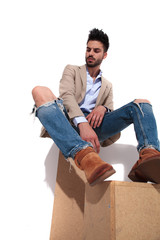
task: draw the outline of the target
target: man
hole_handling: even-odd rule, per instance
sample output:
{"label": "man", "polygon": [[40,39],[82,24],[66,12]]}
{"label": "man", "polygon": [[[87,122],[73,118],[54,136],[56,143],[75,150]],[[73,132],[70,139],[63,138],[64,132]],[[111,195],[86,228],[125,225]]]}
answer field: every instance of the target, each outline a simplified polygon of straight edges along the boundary
{"label": "man", "polygon": [[46,87],[37,86],[31,91],[36,105],[36,115],[44,126],[44,130],[42,134],[44,137],[48,134],[54,141],[62,152],[65,158],[71,157],[74,159],[76,166],[83,170],[89,183],[92,185],[102,181],[116,172],[111,165],[101,160],[98,154],[100,150],[100,144],[106,146],[116,141],[120,137],[120,132],[128,126],[133,123],[138,143],[139,159],[130,171],[129,176],[133,181],[137,181],[144,182],[151,181],[155,183],[160,183],[160,152],[156,123],[152,110],[152,106],[148,100],[138,99],[114,111],[113,110],[112,84],[103,77],[100,68],[102,62],[107,56],[107,51],[109,47],[109,40],[107,35],[102,30],[92,29],[88,37],[86,52],[86,65],[80,66],[67,65],[64,70],[62,78],[60,82],[60,98],[56,97],[51,90]]}

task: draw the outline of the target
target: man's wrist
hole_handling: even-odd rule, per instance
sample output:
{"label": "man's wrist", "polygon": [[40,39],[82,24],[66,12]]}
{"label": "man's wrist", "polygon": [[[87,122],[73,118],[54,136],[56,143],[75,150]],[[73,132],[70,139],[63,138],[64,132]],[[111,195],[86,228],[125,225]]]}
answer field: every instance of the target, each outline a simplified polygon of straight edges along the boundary
{"label": "man's wrist", "polygon": [[106,110],[106,112],[111,112],[111,110],[107,108],[107,107],[103,105],[103,106]]}
{"label": "man's wrist", "polygon": [[88,121],[86,122],[82,122],[78,123],[77,127],[78,126],[83,126],[81,125],[85,126],[83,125],[89,125]]}
{"label": "man's wrist", "polygon": [[78,116],[80,117],[75,117],[73,120],[73,122],[76,127],[81,123],[86,122],[84,123],[88,122],[86,118],[82,116]]}
{"label": "man's wrist", "polygon": [[89,122],[88,124],[88,120],[87,122],[82,122],[78,124],[78,127],[80,131],[84,129],[86,129],[86,127],[90,127]]}

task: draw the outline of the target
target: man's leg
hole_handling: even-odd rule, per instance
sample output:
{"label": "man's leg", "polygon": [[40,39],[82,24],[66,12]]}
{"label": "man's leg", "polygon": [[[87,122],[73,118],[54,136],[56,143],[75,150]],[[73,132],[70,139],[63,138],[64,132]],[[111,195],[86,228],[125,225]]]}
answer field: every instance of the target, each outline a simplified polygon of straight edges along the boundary
{"label": "man's leg", "polygon": [[33,87],[32,94],[33,98],[35,102],[35,104],[37,108],[44,104],[48,102],[50,102],[54,100],[57,100],[57,98],[52,92],[49,88],[45,87],[37,86],[34,88]]}
{"label": "man's leg", "polygon": [[136,100],[110,113],[106,114],[100,127],[95,130],[99,137],[100,141],[102,141],[111,136],[121,131],[133,123],[138,143],[138,147],[137,148],[140,154],[140,158],[137,162],[133,167],[129,175],[130,178],[134,181],[141,181],[145,182],[150,181],[157,183],[160,183],[160,152],[159,143],[155,118],[153,113],[151,104],[148,100],[140,99],[136,99]]}
{"label": "man's leg", "polygon": [[89,183],[93,185],[98,182],[103,180],[113,174],[115,171],[112,166],[102,161],[98,155],[93,149],[91,144],[85,141],[83,141],[79,135],[71,125],[67,118],[67,114],[63,105],[63,101],[56,98],[54,94],[51,91],[51,90],[45,87],[35,87],[32,92],[33,98],[35,102],[36,108],[37,106],[36,115],[40,121],[47,131],[50,136],[56,144],[66,158],[72,157],[75,161],[76,165],[85,172],[86,177]]}
{"label": "man's leg", "polygon": [[32,92],[33,98],[35,102],[36,108],[37,106],[36,115],[40,121],[56,144],[62,152],[65,157],[66,158],[70,157],[74,158],[75,154],[82,149],[84,149],[89,146],[91,146],[92,145],[82,140],[75,130],[73,128],[69,122],[65,114],[63,103],[63,101],[56,98],[56,97],[49,88],[38,86],[40,87],[35,87]]}

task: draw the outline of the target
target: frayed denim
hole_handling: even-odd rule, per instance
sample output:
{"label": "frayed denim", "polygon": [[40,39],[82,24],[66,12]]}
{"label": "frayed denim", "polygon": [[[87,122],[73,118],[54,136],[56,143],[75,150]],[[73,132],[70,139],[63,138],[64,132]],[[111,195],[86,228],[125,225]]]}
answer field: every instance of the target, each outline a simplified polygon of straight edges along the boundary
{"label": "frayed denim", "polygon": [[36,115],[51,137],[63,154],[66,159],[69,157],[74,158],[77,152],[88,147],[89,146],[93,146],[89,143],[85,141],[83,141],[79,135],[71,125],[68,119],[68,116],[65,109],[63,105],[63,102],[60,98],[59,100],[55,100],[51,102],[49,102],[39,107],[36,111]]}
{"label": "frayed denim", "polygon": [[138,143],[137,150],[139,151],[144,148],[154,148],[159,151],[160,150],[160,146],[159,142],[158,137],[157,127],[151,104],[147,103],[135,103],[134,101],[112,112],[108,113],[105,114],[103,121],[100,127],[96,128],[95,131],[96,132],[98,136],[100,141],[103,141],[109,137],[121,131],[133,123],[136,136]]}
{"label": "frayed denim", "polygon": [[[160,146],[158,138],[157,127],[151,104],[147,103],[135,103],[134,101],[112,112],[105,114],[102,122],[100,126],[94,129],[94,130],[98,136],[100,142],[120,132],[131,124],[133,123],[136,136],[138,143],[137,150],[139,151],[144,148],[154,148],[160,152]],[[63,105],[63,100],[59,99],[45,104],[36,109],[36,115],[51,137],[66,158],[70,157],[74,158],[77,152],[89,146],[93,145],[81,139],[79,135],[79,128],[74,127],[70,124],[68,115],[64,106]],[[86,117],[89,113],[84,113]]]}

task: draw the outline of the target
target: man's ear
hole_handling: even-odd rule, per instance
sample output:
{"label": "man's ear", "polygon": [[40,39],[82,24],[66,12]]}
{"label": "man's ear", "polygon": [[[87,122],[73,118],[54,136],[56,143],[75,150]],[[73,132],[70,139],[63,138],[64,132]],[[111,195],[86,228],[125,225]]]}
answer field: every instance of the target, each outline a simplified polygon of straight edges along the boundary
{"label": "man's ear", "polygon": [[104,59],[107,57],[107,52],[104,52],[103,60]]}

